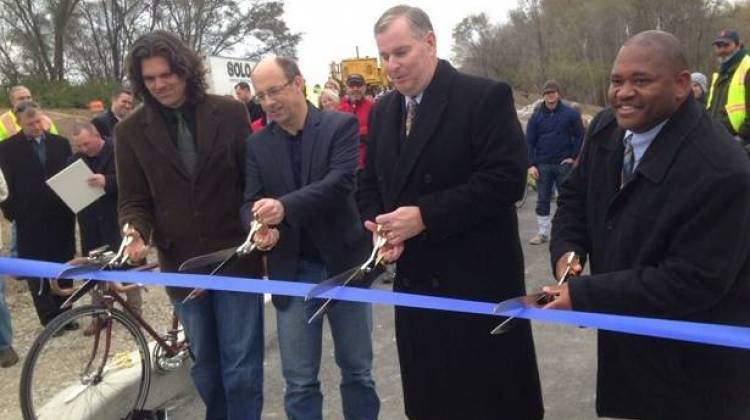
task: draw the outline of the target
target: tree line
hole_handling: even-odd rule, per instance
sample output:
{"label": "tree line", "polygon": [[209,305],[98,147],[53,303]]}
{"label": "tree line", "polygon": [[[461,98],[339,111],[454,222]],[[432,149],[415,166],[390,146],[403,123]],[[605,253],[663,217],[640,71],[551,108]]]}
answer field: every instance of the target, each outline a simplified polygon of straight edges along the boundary
{"label": "tree line", "polygon": [[453,59],[464,71],[506,81],[516,89],[529,92],[539,92],[545,79],[554,78],[562,84],[564,96],[573,100],[598,105],[605,105],[611,65],[621,44],[629,37],[644,30],[659,29],[673,33],[683,42],[692,71],[701,71],[709,77],[716,67],[716,62],[711,44],[721,29],[733,29],[738,31],[742,40],[750,40],[750,1],[702,0],[520,0],[504,22],[491,22],[486,14],[470,15],[463,19],[454,29]]}
{"label": "tree line", "polygon": [[125,58],[133,42],[141,35],[157,29],[163,29],[175,34],[197,51],[207,55],[226,55],[254,59],[270,53],[294,56],[302,34],[290,31],[283,19],[284,1],[251,0],[0,0],[0,84],[7,86],[29,81],[40,83],[71,82],[78,84],[108,82],[119,83],[125,78]]}

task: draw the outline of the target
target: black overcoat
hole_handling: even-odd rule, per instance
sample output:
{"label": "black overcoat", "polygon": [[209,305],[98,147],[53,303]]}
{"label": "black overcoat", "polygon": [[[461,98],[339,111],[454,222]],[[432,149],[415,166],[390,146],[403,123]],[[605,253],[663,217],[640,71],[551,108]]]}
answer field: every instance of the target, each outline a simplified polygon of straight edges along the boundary
{"label": "black overcoat", "polygon": [[[419,206],[427,230],[406,242],[404,253],[398,261],[394,290],[415,293],[496,302],[525,293],[523,259],[514,204],[523,191],[527,166],[527,150],[513,104],[511,89],[505,84],[458,73],[448,62],[440,61],[433,79],[424,92],[409,138],[403,135],[404,96],[395,91],[382,98],[372,112],[369,127],[367,159],[358,190],[358,200],[363,218],[367,220],[402,206]],[[535,355],[529,323],[522,322],[508,335],[489,336],[489,331],[499,322],[499,318],[437,311],[412,310],[396,307],[396,331],[407,416],[417,419],[539,419],[543,413]]]}
{"label": "black overcoat", "polygon": [[77,214],[80,231],[82,255],[87,255],[89,251],[104,245],[108,245],[110,251],[117,252],[121,239],[117,216],[117,185],[113,143],[110,139],[106,139],[102,149],[96,158],[91,158],[79,153],[74,154],[70,159],[71,163],[82,158],[94,173],[104,175],[105,179],[105,194]]}
{"label": "black overcoat", "polygon": [[[750,164],[745,153],[719,124],[711,119],[698,103],[690,97],[672,116],[643,155],[633,180],[620,189],[624,132],[618,126],[611,110],[604,110],[595,119],[579,165],[560,190],[559,207],[553,222],[551,249],[553,262],[569,249],[590,256],[591,275],[570,280],[572,307],[577,310],[664,318],[743,326],[750,326],[750,240]],[[651,419],[750,419],[750,351],[601,331],[598,340],[597,413],[606,417]]]}
{"label": "black overcoat", "polygon": [[50,188],[45,181],[66,167],[68,160],[71,155],[71,146],[66,138],[45,132],[45,166],[40,161],[31,140],[27,139],[22,131],[0,143],[0,163],[8,185],[9,193],[8,199],[0,205],[7,219],[16,222],[17,226],[18,257],[58,262],[66,262],[73,258],[75,252],[74,235],[74,214]]}

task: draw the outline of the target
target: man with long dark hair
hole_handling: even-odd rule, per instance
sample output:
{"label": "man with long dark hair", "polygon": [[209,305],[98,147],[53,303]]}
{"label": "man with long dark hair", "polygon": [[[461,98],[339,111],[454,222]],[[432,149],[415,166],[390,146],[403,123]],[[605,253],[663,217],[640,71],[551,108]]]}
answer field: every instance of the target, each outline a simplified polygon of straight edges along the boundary
{"label": "man with long dark hair", "polygon": [[[147,243],[157,246],[161,271],[176,271],[180,264],[191,257],[240,244],[246,236],[238,212],[243,194],[244,142],[249,133],[246,109],[239,101],[206,94],[205,69],[199,56],[171,34],[159,30],[143,36],[135,42],[128,58],[128,74],[136,97],[145,104],[115,126],[115,149],[119,190],[119,220],[121,225],[130,223],[135,240],[126,251],[134,259],[144,258]],[[209,291],[194,299],[185,301],[188,289],[166,288],[180,320],[184,326],[195,361],[191,371],[192,378],[206,406],[206,419],[259,419],[262,407],[263,351],[262,324],[262,296],[231,292]],[[223,271],[225,275],[259,276],[261,269],[259,258],[245,257]]]}

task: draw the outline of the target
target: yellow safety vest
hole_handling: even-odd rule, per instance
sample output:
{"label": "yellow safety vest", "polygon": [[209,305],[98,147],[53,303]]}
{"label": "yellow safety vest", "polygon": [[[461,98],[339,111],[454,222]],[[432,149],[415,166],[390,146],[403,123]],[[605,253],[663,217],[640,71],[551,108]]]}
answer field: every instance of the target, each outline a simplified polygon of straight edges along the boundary
{"label": "yellow safety vest", "polygon": [[[19,132],[21,128],[14,113],[10,111],[8,111],[0,115],[0,141],[4,140],[14,135]],[[58,134],[58,130],[53,121],[45,116],[45,131],[48,131],[53,134]]]}
{"label": "yellow safety vest", "polygon": [[[738,132],[746,117],[746,108],[747,104],[745,102],[746,88],[744,84],[745,80],[745,76],[750,69],[750,56],[745,55],[735,71],[729,85],[727,99],[725,107],[730,123],[735,132]],[[720,74],[714,73],[712,79],[711,88],[708,99],[707,104],[711,105],[716,82]]]}

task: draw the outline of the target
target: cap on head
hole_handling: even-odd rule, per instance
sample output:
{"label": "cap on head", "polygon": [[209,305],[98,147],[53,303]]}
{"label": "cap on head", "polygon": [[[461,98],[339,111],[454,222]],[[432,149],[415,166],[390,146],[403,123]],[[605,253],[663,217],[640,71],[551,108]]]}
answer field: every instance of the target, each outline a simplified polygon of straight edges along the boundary
{"label": "cap on head", "polygon": [[720,31],[716,38],[712,44],[723,43],[731,43],[740,44],[739,36],[737,32],[733,30],[725,30]]}
{"label": "cap on head", "polygon": [[560,86],[558,82],[554,80],[549,80],[544,83],[542,91],[543,93],[544,94],[552,92],[560,92]]}
{"label": "cap on head", "polygon": [[362,75],[355,73],[351,73],[353,74],[348,75],[346,80],[346,84],[349,85],[357,85],[355,86],[363,85],[365,82],[364,78]]}

